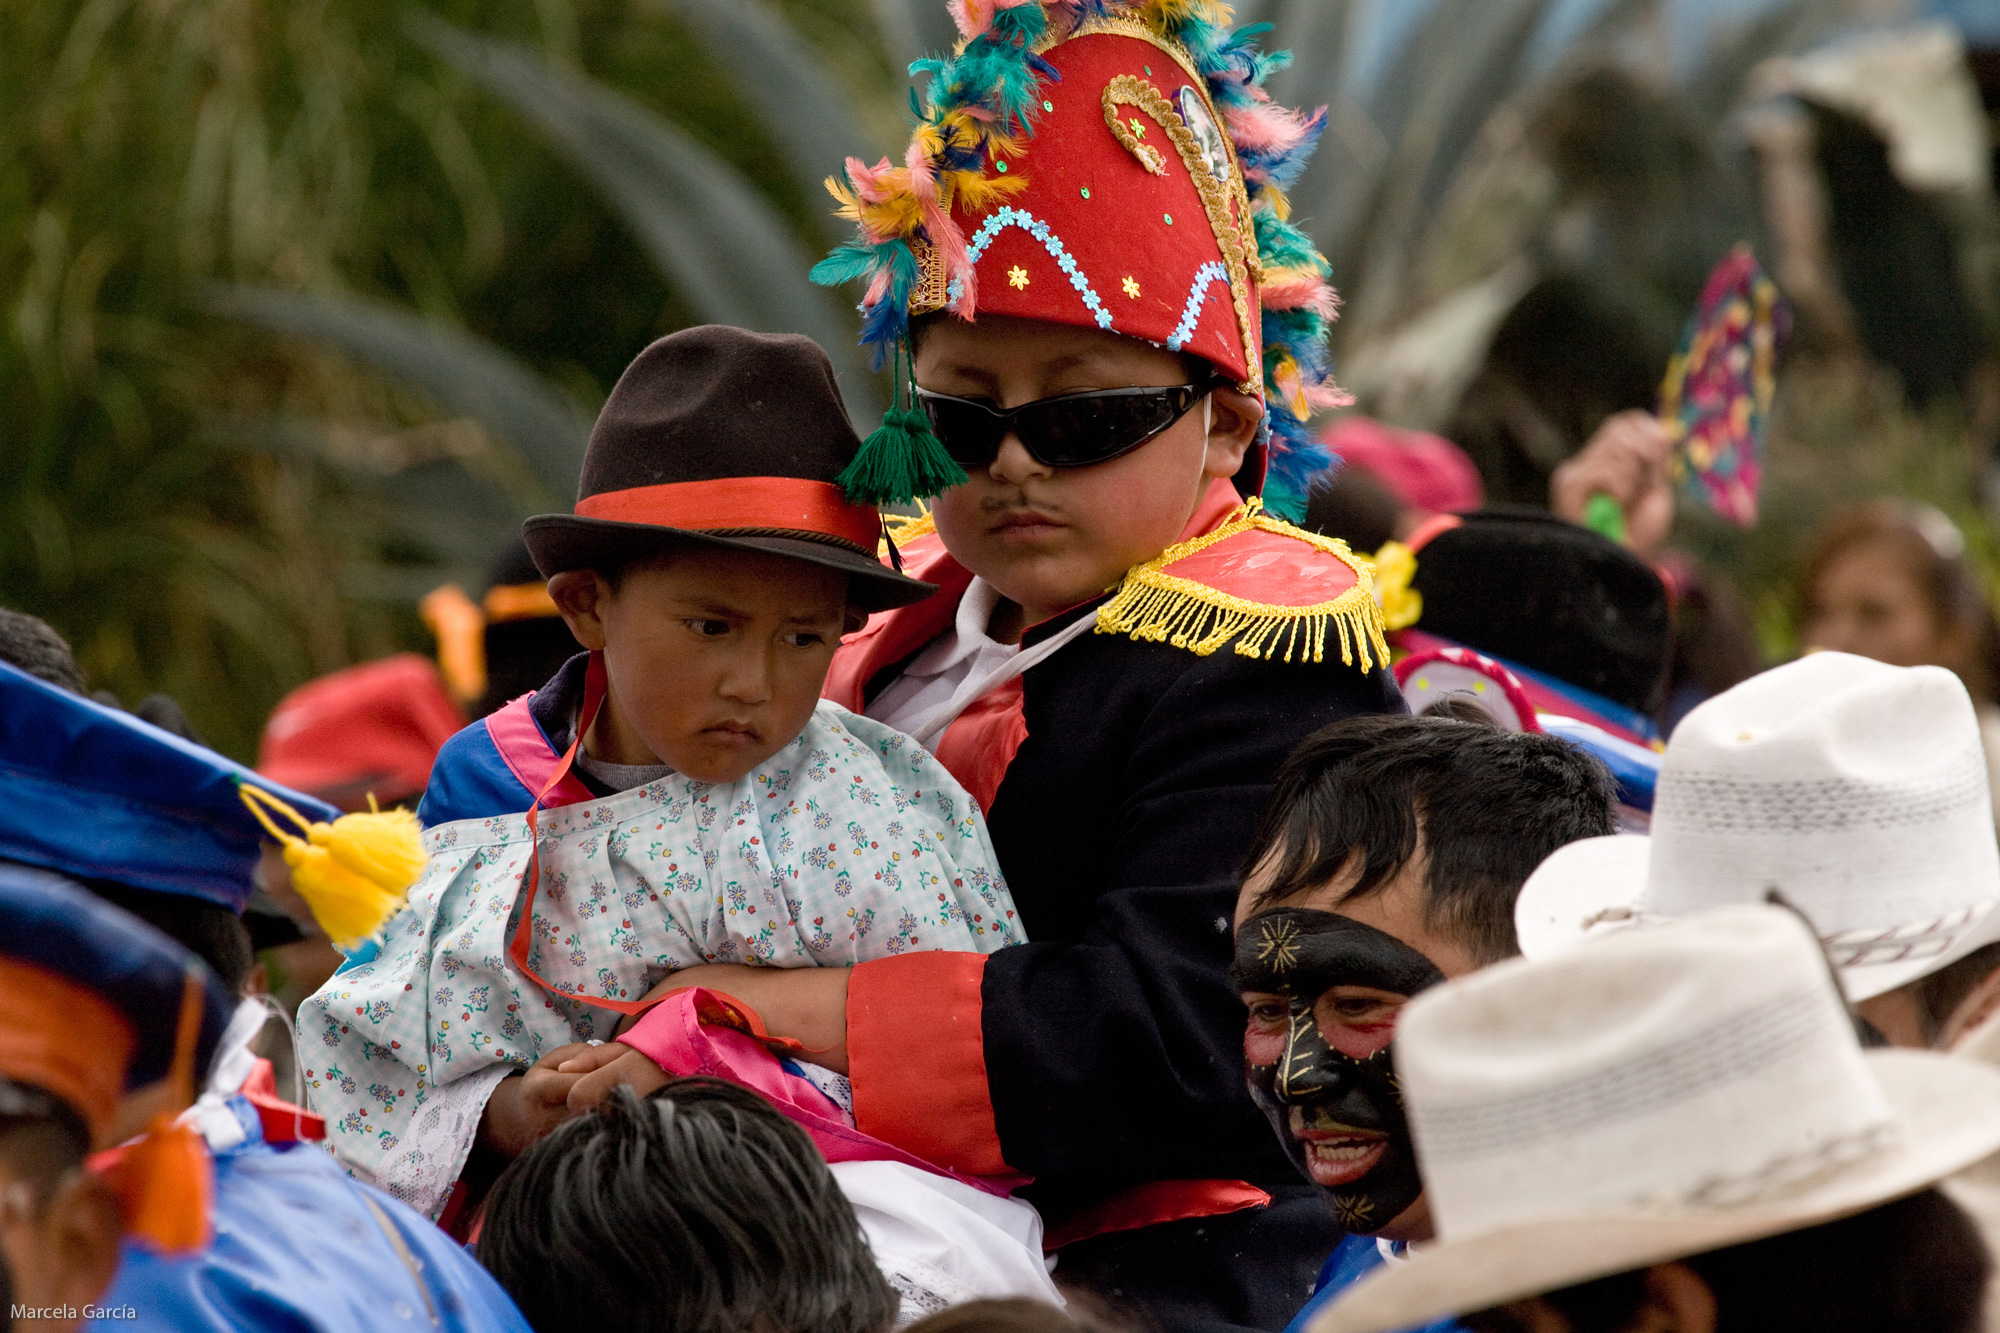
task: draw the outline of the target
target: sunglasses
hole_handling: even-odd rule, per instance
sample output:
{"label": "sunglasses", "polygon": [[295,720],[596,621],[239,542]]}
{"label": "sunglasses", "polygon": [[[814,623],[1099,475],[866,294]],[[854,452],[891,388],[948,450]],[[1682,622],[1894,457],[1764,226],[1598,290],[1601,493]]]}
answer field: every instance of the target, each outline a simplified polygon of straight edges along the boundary
{"label": "sunglasses", "polygon": [[1040,399],[1003,411],[983,401],[918,390],[917,395],[942,446],[953,459],[969,471],[992,465],[1007,434],[1013,433],[1036,462],[1051,468],[1078,468],[1108,461],[1139,447],[1174,424],[1209,393],[1226,382],[1226,377],[1212,376],[1194,383],[1156,388],[1141,387],[1078,392]]}

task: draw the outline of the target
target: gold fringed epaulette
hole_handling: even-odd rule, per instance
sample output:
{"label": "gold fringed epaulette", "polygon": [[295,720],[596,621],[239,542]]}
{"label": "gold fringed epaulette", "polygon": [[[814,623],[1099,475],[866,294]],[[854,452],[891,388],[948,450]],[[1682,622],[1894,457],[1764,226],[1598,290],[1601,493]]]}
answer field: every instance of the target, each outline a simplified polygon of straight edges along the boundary
{"label": "gold fringed epaulette", "polygon": [[1129,572],[1110,601],[1098,610],[1096,631],[1169,644],[1206,657],[1231,642],[1238,654],[1259,659],[1322,661],[1330,641],[1337,641],[1342,662],[1368,671],[1390,662],[1382,612],[1375,597],[1373,566],[1338,540],[1312,533],[1265,515],[1254,498],[1209,533],[1175,545]]}

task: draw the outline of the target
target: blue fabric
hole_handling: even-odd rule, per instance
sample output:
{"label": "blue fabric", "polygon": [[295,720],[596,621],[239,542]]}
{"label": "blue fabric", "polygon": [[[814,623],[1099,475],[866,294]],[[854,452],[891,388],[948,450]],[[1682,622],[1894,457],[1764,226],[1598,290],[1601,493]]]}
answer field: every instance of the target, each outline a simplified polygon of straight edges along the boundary
{"label": "blue fabric", "polygon": [[340,813],[332,806],[269,782],[223,756],[124,713],[63,690],[4,663],[0,665],[0,858],[46,867],[78,878],[111,880],[122,885],[199,897],[241,912],[253,889],[253,874],[266,835],[239,797],[238,784],[252,782],[288,802],[310,821],[330,821]]}
{"label": "blue fabric", "polygon": [[483,718],[460,731],[444,744],[434,762],[428,784],[418,810],[418,819],[427,828],[465,818],[481,818],[526,811],[536,794],[527,790],[502,759]]}
{"label": "blue fabric", "polygon": [[[202,1027],[196,1051],[197,1068],[206,1069],[235,1006],[225,987],[189,950],[145,922],[102,901],[79,884],[46,871],[0,862],[0,954],[55,974],[103,996],[122,1012],[133,1028],[135,1043],[124,1086],[130,1091],[167,1075],[175,1046],[185,979],[191,969],[202,979],[204,1004]],[[71,1037],[89,1044],[94,1034],[78,1032]]]}
{"label": "blue fabric", "polygon": [[[95,1333],[277,1333],[355,1333],[400,1330],[530,1333],[528,1325],[498,1285],[461,1246],[403,1203],[350,1179],[321,1148],[305,1143],[274,1147],[263,1140],[253,1107],[238,1097],[228,1103],[249,1136],[242,1145],[216,1153],[215,1239],[208,1249],[197,1256],[169,1259],[128,1243],[113,1285],[100,1304],[108,1315],[84,1325]],[[384,1226],[393,1229],[409,1259],[390,1240]]]}
{"label": "blue fabric", "polygon": [[[1284,1333],[1303,1333],[1316,1316],[1356,1282],[1386,1263],[1374,1236],[1350,1235],[1335,1250],[1322,1269],[1313,1296],[1287,1327]],[[1465,1327],[1454,1320],[1444,1320],[1398,1333],[1466,1333]]]}

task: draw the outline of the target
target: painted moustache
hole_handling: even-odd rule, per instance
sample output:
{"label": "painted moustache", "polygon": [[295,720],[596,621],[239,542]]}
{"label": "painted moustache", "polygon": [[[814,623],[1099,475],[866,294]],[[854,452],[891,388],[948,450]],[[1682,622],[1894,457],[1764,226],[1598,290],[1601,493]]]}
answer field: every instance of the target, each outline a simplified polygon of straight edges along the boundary
{"label": "painted moustache", "polygon": [[1284,1036],[1272,1063],[1248,1065],[1248,1088],[1302,1173],[1325,1188],[1343,1227],[1358,1233],[1383,1227],[1417,1200],[1423,1190],[1385,1030],[1376,1049],[1357,1055],[1335,1049],[1327,1040],[1316,1015],[1318,999],[1332,986],[1359,986],[1408,997],[1439,983],[1445,978],[1426,957],[1383,932],[1335,913],[1290,908],[1264,913],[1247,921],[1239,933],[1232,977],[1240,992],[1282,996],[1288,1001]]}

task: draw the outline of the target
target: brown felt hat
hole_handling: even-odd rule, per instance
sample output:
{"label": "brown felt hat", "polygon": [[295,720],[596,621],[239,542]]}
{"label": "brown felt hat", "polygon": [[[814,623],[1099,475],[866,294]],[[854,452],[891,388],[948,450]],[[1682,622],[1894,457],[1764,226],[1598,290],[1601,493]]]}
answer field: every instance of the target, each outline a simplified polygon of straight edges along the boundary
{"label": "brown felt hat", "polygon": [[882,527],[877,509],[849,502],[835,479],[859,450],[827,354],[809,338],[710,325],[678,331],[646,347],[620,377],[591,431],[573,513],[532,516],[524,525],[524,541],[544,578],[569,569],[608,569],[680,544],[758,551],[795,558],[850,574],[850,604],[870,612],[916,603],[937,590],[936,586],[903,576],[876,557]]}

